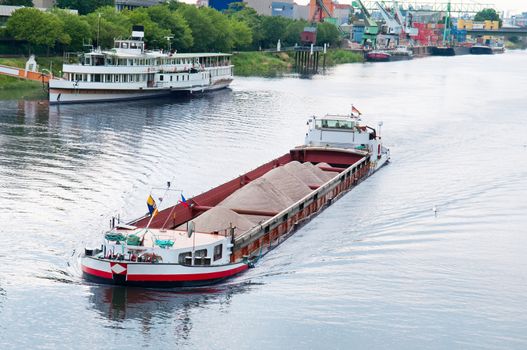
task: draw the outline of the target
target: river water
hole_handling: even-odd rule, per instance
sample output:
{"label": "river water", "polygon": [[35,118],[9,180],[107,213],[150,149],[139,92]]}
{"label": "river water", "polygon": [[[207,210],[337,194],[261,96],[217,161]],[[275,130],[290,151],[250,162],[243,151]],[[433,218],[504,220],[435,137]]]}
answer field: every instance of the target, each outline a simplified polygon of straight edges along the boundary
{"label": "river water", "polygon": [[[527,108],[527,52],[512,52],[493,56],[432,57],[405,62],[342,65],[309,80],[292,77],[276,79],[237,78],[230,89],[199,97],[55,107],[33,100],[3,99],[0,103],[0,348],[54,348],[261,349],[339,349],[362,348],[397,349],[525,349],[527,345]],[[200,193],[284,153],[303,141],[307,117],[314,114],[347,113],[353,102],[371,126],[383,120],[382,135],[392,152],[392,162],[326,210],[242,276],[211,288],[184,290],[152,290],[117,288],[87,284],[80,278],[78,255],[85,243],[97,243],[112,214],[131,219],[146,212],[146,197],[170,180],[188,196]]]}

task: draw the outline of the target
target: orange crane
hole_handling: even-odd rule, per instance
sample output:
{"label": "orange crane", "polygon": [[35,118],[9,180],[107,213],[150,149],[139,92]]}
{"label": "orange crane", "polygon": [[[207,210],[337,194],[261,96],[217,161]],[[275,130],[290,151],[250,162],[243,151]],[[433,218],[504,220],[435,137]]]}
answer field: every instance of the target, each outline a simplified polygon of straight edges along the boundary
{"label": "orange crane", "polygon": [[333,17],[334,9],[334,4],[332,0],[310,0],[310,17],[312,22],[323,22],[325,18],[329,18]]}

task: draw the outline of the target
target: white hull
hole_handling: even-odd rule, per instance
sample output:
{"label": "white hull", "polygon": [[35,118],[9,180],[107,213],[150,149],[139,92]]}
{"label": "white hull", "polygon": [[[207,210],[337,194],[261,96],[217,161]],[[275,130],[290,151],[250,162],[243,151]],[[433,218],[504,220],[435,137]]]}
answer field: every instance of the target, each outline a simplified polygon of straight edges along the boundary
{"label": "white hull", "polygon": [[177,286],[204,285],[218,282],[247,270],[248,265],[244,262],[213,266],[187,266],[178,264],[156,263],[143,263],[102,259],[84,256],[81,260],[81,266],[84,276],[89,280],[100,283],[124,285],[131,285],[148,287],[151,286]]}
{"label": "white hull", "polygon": [[51,105],[58,104],[96,102],[101,102],[118,101],[142,99],[153,98],[167,96],[176,93],[182,93],[203,92],[219,90],[228,87],[232,81],[232,79],[225,79],[206,86],[200,86],[188,89],[180,89],[176,90],[172,89],[142,90],[129,91],[117,90],[106,90],[102,91],[92,90],[72,90],[56,89],[50,88],[49,93],[49,101]]}
{"label": "white hull", "polygon": [[82,103],[87,102],[100,102],[117,101],[141,99],[160,97],[169,95],[172,91],[168,90],[146,91],[107,91],[103,92],[71,91],[58,91],[51,89],[49,93],[49,100],[50,104]]}

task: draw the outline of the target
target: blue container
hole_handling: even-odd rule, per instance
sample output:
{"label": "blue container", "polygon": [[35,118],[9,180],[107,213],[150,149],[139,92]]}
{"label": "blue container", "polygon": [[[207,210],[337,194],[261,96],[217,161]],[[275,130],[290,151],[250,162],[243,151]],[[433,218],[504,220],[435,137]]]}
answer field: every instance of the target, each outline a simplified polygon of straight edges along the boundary
{"label": "blue container", "polygon": [[219,11],[223,11],[227,9],[231,3],[240,2],[239,0],[238,1],[234,0],[209,0],[209,7],[213,8]]}

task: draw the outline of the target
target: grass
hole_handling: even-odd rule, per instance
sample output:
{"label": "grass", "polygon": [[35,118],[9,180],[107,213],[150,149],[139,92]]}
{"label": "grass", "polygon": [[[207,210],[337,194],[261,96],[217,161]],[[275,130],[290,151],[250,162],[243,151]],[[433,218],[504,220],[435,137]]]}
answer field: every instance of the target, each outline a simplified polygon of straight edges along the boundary
{"label": "grass", "polygon": [[336,49],[327,51],[326,64],[329,66],[333,66],[338,64],[355,63],[360,63],[364,61],[363,54],[353,51],[342,49]]}
{"label": "grass", "polygon": [[[260,52],[238,52],[233,55],[232,61],[235,66],[234,71],[236,76],[251,76],[274,77],[283,75],[283,74],[292,72],[294,65],[294,54],[285,52],[277,53]],[[326,66],[330,67],[338,64],[363,62],[363,58],[362,54],[348,50],[340,49],[328,50],[326,58]],[[319,62],[322,64],[322,57]]]}
{"label": "grass", "polygon": [[256,76],[271,77],[278,76],[291,71],[293,64],[293,58],[286,53],[249,52],[238,52],[233,55],[232,60],[235,67],[234,70],[235,75],[242,76]]}

